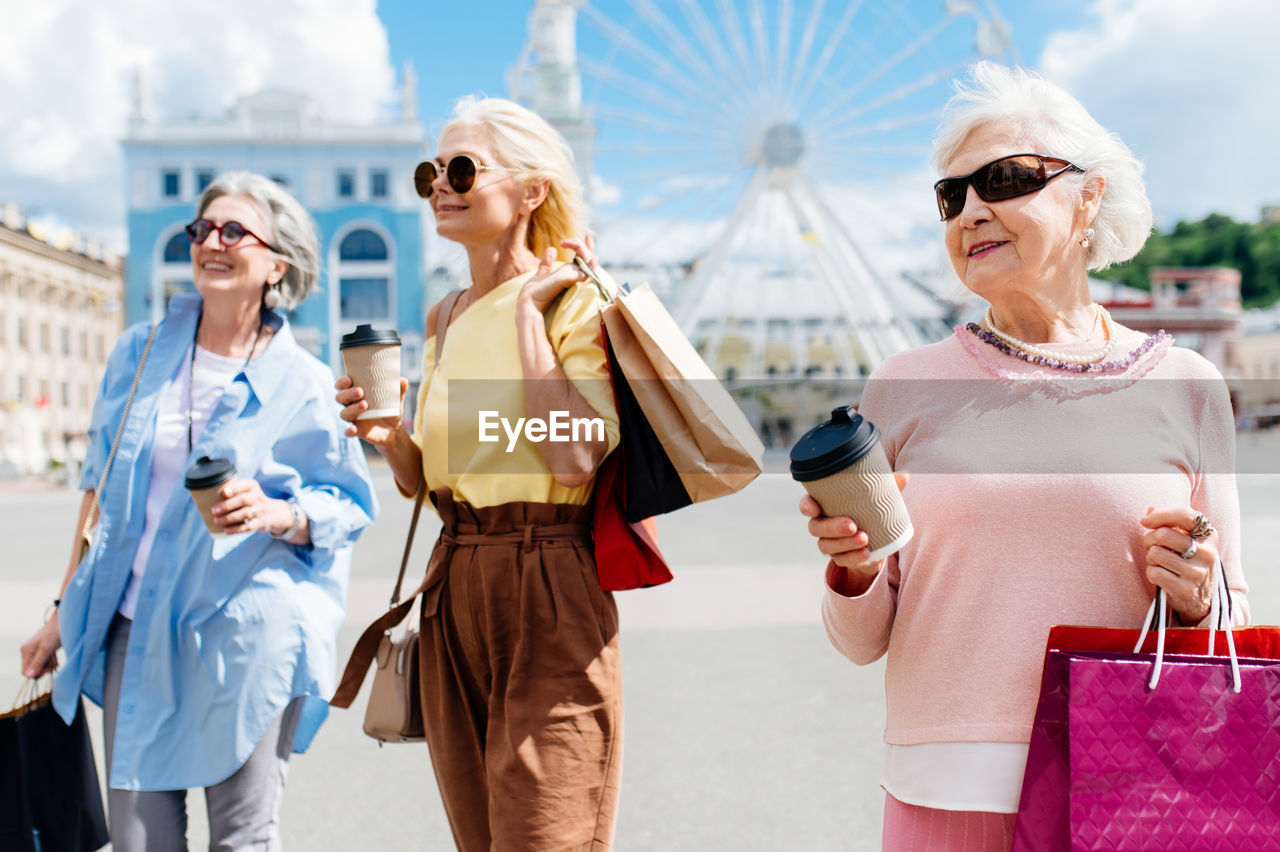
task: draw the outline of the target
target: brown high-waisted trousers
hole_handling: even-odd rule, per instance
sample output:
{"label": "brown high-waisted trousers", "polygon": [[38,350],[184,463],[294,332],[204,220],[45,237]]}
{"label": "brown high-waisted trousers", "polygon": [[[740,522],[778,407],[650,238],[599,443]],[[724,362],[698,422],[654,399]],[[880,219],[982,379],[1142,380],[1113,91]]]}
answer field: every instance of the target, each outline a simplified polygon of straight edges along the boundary
{"label": "brown high-waisted trousers", "polygon": [[465,852],[544,850],[606,850],[611,848],[621,768],[622,704],[616,607],[611,594],[600,590],[590,538],[590,507],[526,503],[477,508],[454,502],[446,488],[432,494],[444,526],[431,557],[422,609],[420,657],[424,723],[433,766],[457,846]]}

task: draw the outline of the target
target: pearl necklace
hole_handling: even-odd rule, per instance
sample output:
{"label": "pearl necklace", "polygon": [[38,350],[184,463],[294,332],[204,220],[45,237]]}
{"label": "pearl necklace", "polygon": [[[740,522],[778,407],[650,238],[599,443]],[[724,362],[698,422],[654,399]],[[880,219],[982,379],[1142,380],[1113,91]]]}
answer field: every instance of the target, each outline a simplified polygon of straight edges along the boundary
{"label": "pearl necklace", "polygon": [[992,308],[988,306],[984,319],[990,333],[1010,346],[1036,358],[1068,364],[1077,364],[1081,365],[1097,363],[1105,359],[1114,345],[1115,336],[1110,315],[1104,308],[1098,305],[1096,318],[1101,318],[1106,343],[1095,353],[1080,355],[1072,355],[1055,353],[1027,343],[999,330],[993,320]]}

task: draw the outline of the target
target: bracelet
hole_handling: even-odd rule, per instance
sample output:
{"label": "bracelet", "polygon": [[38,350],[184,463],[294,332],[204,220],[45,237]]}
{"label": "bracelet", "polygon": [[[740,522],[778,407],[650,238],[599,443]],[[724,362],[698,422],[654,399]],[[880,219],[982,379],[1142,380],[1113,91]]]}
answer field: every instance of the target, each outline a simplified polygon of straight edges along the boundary
{"label": "bracelet", "polygon": [[293,537],[302,525],[304,517],[297,504],[296,500],[291,499],[286,501],[291,513],[292,519],[292,523],[283,533],[279,534],[272,533],[271,537],[277,540],[287,540]]}

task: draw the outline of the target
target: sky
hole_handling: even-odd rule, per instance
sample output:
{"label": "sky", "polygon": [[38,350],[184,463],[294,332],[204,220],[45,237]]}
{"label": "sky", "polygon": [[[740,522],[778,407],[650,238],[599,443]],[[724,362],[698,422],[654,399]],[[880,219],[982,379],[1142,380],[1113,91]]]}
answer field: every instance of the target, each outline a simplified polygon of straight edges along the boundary
{"label": "sky", "polygon": [[[335,120],[370,121],[394,112],[403,62],[412,61],[419,80],[419,112],[428,134],[439,130],[456,98],[467,93],[507,94],[506,74],[526,43],[527,0],[474,0],[465,4],[432,0],[223,0],[214,4],[175,4],[152,0],[116,0],[109,6],[84,0],[0,1],[0,202],[14,201],[34,217],[64,223],[121,248],[124,243],[124,183],[120,145],[129,110],[131,69],[145,69],[154,114],[166,119],[221,116],[236,98],[270,85],[308,93]],[[975,0],[984,12],[993,7],[1012,29],[1012,59],[1034,68],[1076,95],[1104,126],[1120,135],[1146,164],[1148,189],[1161,227],[1216,211],[1254,221],[1262,205],[1280,203],[1280,160],[1272,152],[1280,132],[1280,54],[1273,45],[1280,28],[1280,4],[1269,0],[996,0]],[[918,143],[907,144],[899,158],[877,162],[875,156],[823,163],[822,177],[833,182],[865,180],[879,188],[839,212],[902,232],[921,227],[932,205],[927,164],[928,126],[915,127]],[[648,187],[663,216],[681,218],[711,195],[687,183],[682,204],[663,205],[657,188],[674,186],[672,175],[646,177],[639,154],[628,155],[626,146],[657,137],[644,123],[662,119],[662,110],[637,98],[629,122],[615,121],[600,134],[613,150],[599,155],[601,197],[638,203]],[[591,0],[595,24],[581,24],[580,49],[599,65],[624,67],[626,55],[600,52],[600,20],[615,22],[637,36],[659,59],[676,55],[676,43],[638,24],[642,0]],[[833,67],[863,51],[889,53],[908,36],[874,36],[877,14],[900,31],[927,29],[943,8],[965,0],[902,0],[909,26],[885,12],[898,4],[867,0],[866,43],[851,34],[840,42]],[[704,166],[705,186],[734,163]],[[586,89],[604,105],[609,96],[589,80]],[[776,22],[778,2],[764,0],[766,19]],[[947,67],[941,39],[933,68]],[[798,18],[790,37],[793,51],[800,38]],[[819,99],[836,100],[837,90],[818,91]],[[676,7],[672,0],[651,0],[664,10]],[[737,0],[744,19],[751,4]]]}

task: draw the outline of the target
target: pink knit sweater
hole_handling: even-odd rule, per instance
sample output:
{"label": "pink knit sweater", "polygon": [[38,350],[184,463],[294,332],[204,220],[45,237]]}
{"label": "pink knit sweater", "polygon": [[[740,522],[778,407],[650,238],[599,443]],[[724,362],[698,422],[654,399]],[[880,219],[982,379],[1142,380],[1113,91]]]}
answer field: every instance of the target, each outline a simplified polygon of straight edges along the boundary
{"label": "pink knit sweater", "polygon": [[[1148,509],[1192,505],[1217,527],[1238,624],[1249,621],[1239,557],[1239,508],[1234,475],[1234,426],[1225,384],[1213,365],[1189,350],[1158,346],[1118,377],[1062,374],[1002,354],[961,328],[950,339],[887,359],[868,381],[859,411],[878,426],[891,465],[912,475],[903,495],[916,530],[914,539],[888,562],[864,594],[849,599],[834,591],[830,572],[822,616],[834,647],[860,665],[886,654],[887,742],[895,744],[959,741],[1028,742],[1037,701],[1047,630],[1056,623],[1140,627],[1155,589],[1145,579],[1141,519]],[[1144,340],[1134,331],[1121,331],[1112,357],[1121,357]]]}

